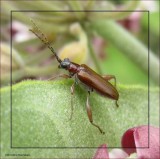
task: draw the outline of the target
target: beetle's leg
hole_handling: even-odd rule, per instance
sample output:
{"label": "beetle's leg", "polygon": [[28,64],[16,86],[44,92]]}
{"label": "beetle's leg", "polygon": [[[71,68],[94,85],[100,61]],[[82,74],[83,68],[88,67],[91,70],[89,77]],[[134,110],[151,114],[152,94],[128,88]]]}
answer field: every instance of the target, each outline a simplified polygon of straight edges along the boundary
{"label": "beetle's leg", "polygon": [[90,123],[99,129],[99,131],[103,134],[105,134],[105,132],[103,132],[103,131],[99,126],[94,123],[93,124],[92,114],[91,105],[90,107],[89,101],[90,91],[88,91],[87,99],[86,104],[87,113]]}
{"label": "beetle's leg", "polygon": [[61,75],[54,76],[48,79],[49,80],[53,80],[57,78],[61,78],[59,77],[63,78],[67,78],[65,79],[70,78],[71,78],[71,76],[66,74],[59,74]]}
{"label": "beetle's leg", "polygon": [[74,90],[75,82],[74,82],[71,87],[71,110],[70,121],[72,119],[73,111],[73,100]]}
{"label": "beetle's leg", "polygon": [[116,88],[116,77],[113,75],[104,75],[102,76],[105,80],[109,81],[108,80],[114,79],[114,84]]}
{"label": "beetle's leg", "polygon": [[116,100],[115,103],[117,107],[119,107],[118,102],[118,100]]}
{"label": "beetle's leg", "polygon": [[[105,75],[101,77],[105,78],[104,79],[108,81],[109,80],[114,79],[114,84],[116,88],[116,77],[113,75]],[[117,100],[116,101],[115,103],[118,108],[119,106]]]}

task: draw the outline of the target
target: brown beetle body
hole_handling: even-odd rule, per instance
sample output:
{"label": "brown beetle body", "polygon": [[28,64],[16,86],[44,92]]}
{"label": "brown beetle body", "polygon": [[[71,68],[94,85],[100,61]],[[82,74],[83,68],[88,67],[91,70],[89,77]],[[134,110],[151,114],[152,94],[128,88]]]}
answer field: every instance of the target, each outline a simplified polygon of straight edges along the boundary
{"label": "brown beetle body", "polygon": [[[101,133],[104,134],[103,130],[97,125],[98,124],[93,123],[91,107],[89,101],[90,92],[91,92],[94,90],[99,94],[105,97],[107,97],[111,99],[116,100],[116,105],[118,106],[117,102],[119,98],[119,94],[116,88],[116,79],[115,76],[111,75],[102,76],[98,74],[90,68],[87,65],[83,64],[80,65],[70,61],[67,57],[63,60],[60,59],[54,50],[50,45],[46,37],[35,24],[33,21],[33,23],[35,28],[33,30],[29,30],[31,31],[50,49],[55,56],[58,62],[59,62],[59,66],[58,67],[66,70],[69,71],[69,75],[63,74],[62,75],[58,75],[57,77],[70,78],[75,78],[75,82],[72,84],[71,89],[71,93],[73,96],[74,92],[74,87],[75,83],[82,83],[87,89],[88,93],[86,103],[86,108],[88,117],[91,124],[98,128]],[[108,81],[112,79],[114,79],[115,81],[115,86],[114,86]],[[73,111],[73,107],[71,103],[72,109]],[[37,32],[33,31],[36,30]],[[71,102],[72,104],[72,99]]]}
{"label": "brown beetle body", "polygon": [[101,76],[94,71],[86,65],[85,64],[81,64],[83,65],[80,65],[79,72],[77,74],[78,79],[87,86],[94,90],[101,95],[102,95],[109,98],[116,100],[118,100],[119,96],[118,92],[115,87]]}
{"label": "brown beetle body", "polygon": [[[105,79],[90,68],[87,65],[83,64],[79,65],[75,63],[71,62],[68,68],[65,69],[68,70],[71,76],[71,77],[75,75],[78,80],[87,87],[91,90],[94,90],[101,95],[115,100],[118,100],[119,96],[117,89],[110,83]],[[66,59],[66,61],[68,60],[69,62],[69,59]]]}

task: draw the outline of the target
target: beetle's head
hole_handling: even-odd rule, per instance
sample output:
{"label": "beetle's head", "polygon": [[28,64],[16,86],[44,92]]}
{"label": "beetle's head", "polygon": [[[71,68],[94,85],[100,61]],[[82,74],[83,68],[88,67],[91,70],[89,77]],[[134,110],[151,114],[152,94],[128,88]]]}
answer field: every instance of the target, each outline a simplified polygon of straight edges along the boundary
{"label": "beetle's head", "polygon": [[60,64],[58,67],[58,68],[67,69],[68,69],[71,63],[69,59],[67,58],[65,58]]}

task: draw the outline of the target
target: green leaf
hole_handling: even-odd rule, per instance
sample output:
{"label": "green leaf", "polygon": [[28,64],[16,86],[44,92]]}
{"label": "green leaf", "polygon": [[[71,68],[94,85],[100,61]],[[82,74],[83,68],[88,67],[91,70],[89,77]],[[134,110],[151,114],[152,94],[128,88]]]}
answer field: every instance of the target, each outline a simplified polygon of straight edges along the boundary
{"label": "green leaf", "polygon": [[[91,93],[90,102],[92,106],[92,110],[94,122],[100,126],[105,131],[105,135],[100,134],[99,130],[90,123],[87,116],[85,105],[87,92],[76,84],[75,92],[73,100],[74,108],[72,120],[69,120],[71,112],[71,102],[70,87],[74,81],[70,80],[44,81],[30,81],[28,80],[12,86],[12,98],[10,93],[10,87],[2,88],[1,93],[2,100],[1,104],[1,135],[2,157],[8,157],[7,154],[18,154],[22,155],[27,154],[31,157],[47,158],[63,158],[91,158],[96,150],[92,148],[73,148],[76,147],[97,147],[105,142],[110,147],[120,147],[121,136],[128,129],[140,125],[148,124],[148,92],[147,88],[139,86],[130,86],[118,85],[118,90],[120,94],[119,104],[119,108],[115,107],[115,102],[110,99],[105,98],[95,93]],[[152,125],[158,125],[158,88],[150,88],[150,121]],[[74,147],[72,148],[63,148],[65,147]],[[11,129],[11,122],[12,124],[12,132]],[[11,99],[12,99],[12,107],[11,104]],[[10,140],[12,135],[12,141]]]}

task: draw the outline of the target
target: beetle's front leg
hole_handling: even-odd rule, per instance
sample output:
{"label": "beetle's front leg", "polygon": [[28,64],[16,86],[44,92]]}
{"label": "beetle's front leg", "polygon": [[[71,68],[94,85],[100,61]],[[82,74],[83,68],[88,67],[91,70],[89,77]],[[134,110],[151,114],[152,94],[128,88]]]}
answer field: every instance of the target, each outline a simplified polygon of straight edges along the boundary
{"label": "beetle's front leg", "polygon": [[73,98],[75,85],[75,82],[74,82],[71,87],[71,110],[70,121],[72,119],[73,111]]}
{"label": "beetle's front leg", "polygon": [[108,80],[114,79],[114,84],[116,88],[116,77],[113,75],[104,75],[102,76],[105,80],[109,81]]}
{"label": "beetle's front leg", "polygon": [[70,78],[71,78],[71,76],[66,74],[59,74],[61,75],[54,76],[48,79],[49,80],[53,80],[57,78],[67,78],[65,79]]}
{"label": "beetle's front leg", "polygon": [[93,124],[92,112],[91,107],[89,101],[90,91],[88,91],[87,99],[86,104],[87,113],[90,123],[99,129],[99,130],[102,134],[106,134],[105,133],[99,126],[94,123]]}

